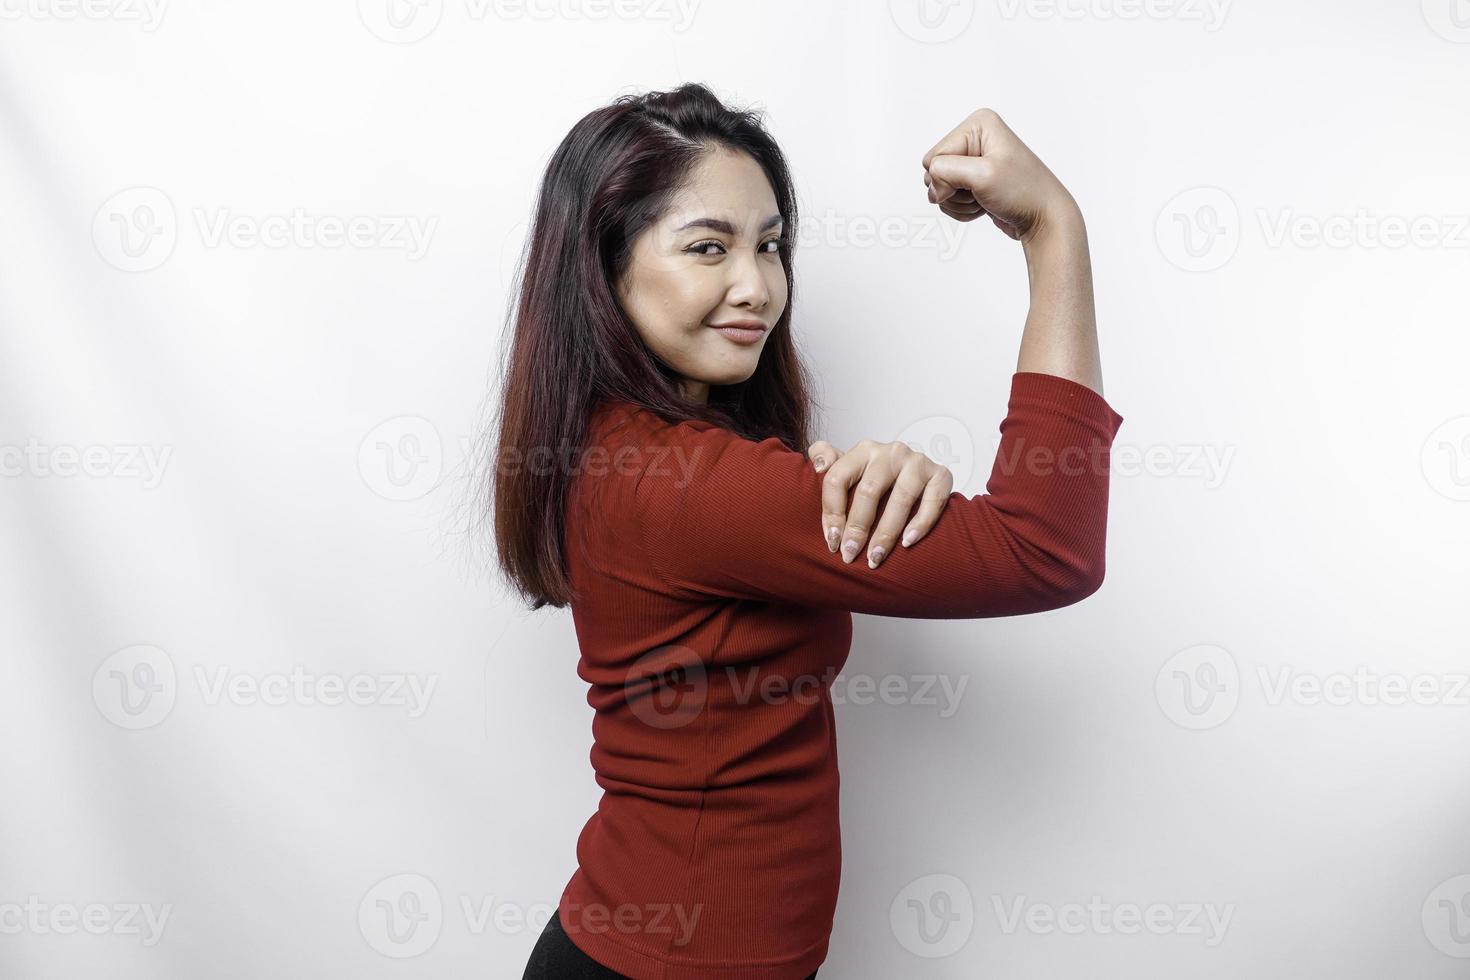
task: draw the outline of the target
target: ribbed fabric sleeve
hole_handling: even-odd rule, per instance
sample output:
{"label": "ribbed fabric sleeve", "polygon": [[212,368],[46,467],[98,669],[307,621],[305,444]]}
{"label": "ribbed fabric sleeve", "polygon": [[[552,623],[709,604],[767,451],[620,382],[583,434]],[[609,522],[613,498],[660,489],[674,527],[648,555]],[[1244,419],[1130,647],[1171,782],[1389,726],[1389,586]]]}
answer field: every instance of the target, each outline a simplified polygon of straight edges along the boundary
{"label": "ribbed fabric sleeve", "polygon": [[589,422],[589,440],[602,455],[577,473],[568,502],[565,553],[575,596],[571,605],[593,717],[590,762],[604,796],[577,840],[577,866],[557,910],[569,938],[592,958],[636,980],[802,980],[819,967],[827,954],[840,881],[841,853],[836,727],[830,688],[849,653],[853,613],[932,619],[993,617],[1045,610],[1075,602],[1096,591],[1104,577],[1110,447],[1123,419],[1095,391],[1065,378],[1018,371],[985,493],[968,498],[956,491],[926,537],[870,570],[862,553],[850,565],[828,550],[821,534],[821,473],[775,438],[755,442],[703,423],[669,424],[626,402],[605,403]]}
{"label": "ribbed fabric sleeve", "polygon": [[909,549],[899,546],[875,569],[868,569],[865,552],[849,564],[828,550],[821,538],[821,487],[823,479],[805,454],[790,450],[774,437],[755,443],[717,427],[684,422],[666,435],[684,454],[689,466],[650,466],[638,477],[637,496],[643,542],[652,566],[678,595],[788,602],[886,616],[939,619],[983,617],[1042,611],[1074,602],[1094,592],[1103,581],[1110,445],[1121,419],[1095,391],[1068,379],[1032,372],[1014,374],[1011,396],[986,494],[968,498],[955,491],[931,532]]}

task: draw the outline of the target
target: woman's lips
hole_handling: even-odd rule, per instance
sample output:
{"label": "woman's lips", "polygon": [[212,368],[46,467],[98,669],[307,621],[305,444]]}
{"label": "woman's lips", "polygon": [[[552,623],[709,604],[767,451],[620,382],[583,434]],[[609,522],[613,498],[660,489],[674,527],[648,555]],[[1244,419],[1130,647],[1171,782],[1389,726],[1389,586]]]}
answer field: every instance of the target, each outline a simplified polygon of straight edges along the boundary
{"label": "woman's lips", "polygon": [[754,344],[760,341],[765,332],[764,328],[739,326],[717,326],[713,328],[733,342],[744,345]]}

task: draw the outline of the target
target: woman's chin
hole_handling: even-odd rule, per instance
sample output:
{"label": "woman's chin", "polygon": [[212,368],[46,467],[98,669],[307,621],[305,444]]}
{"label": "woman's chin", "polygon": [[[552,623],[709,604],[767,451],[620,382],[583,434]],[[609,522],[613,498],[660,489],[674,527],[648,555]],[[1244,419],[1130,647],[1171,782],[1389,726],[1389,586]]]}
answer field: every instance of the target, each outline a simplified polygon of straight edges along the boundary
{"label": "woman's chin", "polygon": [[694,374],[699,380],[711,385],[728,385],[744,382],[751,377],[759,363],[759,348],[724,355],[705,363],[705,369]]}
{"label": "woman's chin", "polygon": [[706,374],[700,374],[697,379],[703,383],[712,387],[723,387],[742,383],[749,380],[754,373],[754,365],[751,369],[740,371],[728,371],[710,372]]}

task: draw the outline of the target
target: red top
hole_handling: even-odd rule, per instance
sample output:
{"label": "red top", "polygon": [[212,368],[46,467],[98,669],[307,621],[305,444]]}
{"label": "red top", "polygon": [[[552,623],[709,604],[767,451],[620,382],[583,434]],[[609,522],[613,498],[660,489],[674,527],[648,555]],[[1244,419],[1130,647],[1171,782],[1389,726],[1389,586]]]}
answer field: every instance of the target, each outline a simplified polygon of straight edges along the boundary
{"label": "red top", "polygon": [[558,912],[568,937],[593,959],[636,980],[800,980],[821,966],[827,951],[840,879],[839,776],[831,682],[848,657],[854,612],[906,618],[953,619],[1015,615],[1062,607],[1091,595],[1103,582],[1110,448],[1122,418],[1091,388],[1057,376],[1023,371],[1013,376],[1008,412],[986,493],[967,498],[956,490],[930,532],[910,549],[899,546],[874,570],[861,552],[849,565],[821,537],[821,473],[774,437],[754,442],[700,421],[671,425],[627,402],[602,403],[589,422],[588,453],[574,479],[568,509],[566,554],[576,598],[571,606],[594,718],[591,762],[604,795],[577,840],[578,868],[561,896]]}

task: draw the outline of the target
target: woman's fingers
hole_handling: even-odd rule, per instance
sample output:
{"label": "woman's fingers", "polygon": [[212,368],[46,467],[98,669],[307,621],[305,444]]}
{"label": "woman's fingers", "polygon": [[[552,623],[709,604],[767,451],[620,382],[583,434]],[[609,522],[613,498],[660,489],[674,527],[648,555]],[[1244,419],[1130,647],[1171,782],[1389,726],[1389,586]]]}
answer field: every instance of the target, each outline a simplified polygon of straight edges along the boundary
{"label": "woman's fingers", "polygon": [[850,564],[866,547],[869,567],[876,568],[898,545],[910,546],[928,533],[949,501],[954,481],[949,470],[901,442],[881,444],[865,439],[829,466],[823,481],[822,521],[829,551],[841,551],[843,561]]}
{"label": "woman's fingers", "polygon": [[860,444],[844,454],[839,454],[837,459],[826,468],[822,486],[822,512],[823,536],[830,552],[838,552],[851,519],[849,500],[851,486],[862,477],[868,453],[866,446]]}
{"label": "woman's fingers", "polygon": [[875,451],[879,445],[864,439],[845,453],[825,471],[822,492],[822,517],[825,537],[830,551],[841,551],[843,560],[850,563],[863,546],[876,517],[877,503],[892,481],[885,474],[885,465]]}
{"label": "woman's fingers", "polygon": [[851,495],[841,545],[841,554],[844,562],[851,563],[867,544],[869,535],[876,522],[879,502],[892,485],[894,479],[881,448],[875,446],[859,454],[855,447],[845,459],[851,460],[860,455],[863,457],[862,467]]}
{"label": "woman's fingers", "polygon": [[818,472],[824,472],[826,468],[842,456],[842,452],[825,440],[820,440],[811,444],[806,452]]}
{"label": "woman's fingers", "polygon": [[[972,113],[924,155],[923,164],[930,201],[956,220],[969,221],[987,212],[997,226],[1008,237],[1024,241],[1048,214],[1076,214],[1076,203],[1061,182],[993,110],[982,108]],[[984,211],[973,211],[970,201],[961,193],[965,190]]]}
{"label": "woman's fingers", "polygon": [[901,531],[910,519],[916,505],[925,491],[926,479],[920,459],[916,454],[897,472],[880,520],[871,537],[868,547],[868,563],[870,568],[876,568],[892,551],[899,541]]}
{"label": "woman's fingers", "polygon": [[[830,552],[835,552],[839,546],[842,526],[845,522],[847,497],[845,487],[840,491],[828,489],[834,485],[828,480],[823,481],[823,508],[821,532]],[[807,454],[817,472],[827,473],[831,467],[845,455],[827,440],[820,440],[809,445]]]}
{"label": "woman's fingers", "polygon": [[949,154],[972,155],[980,155],[988,149],[989,137],[985,126],[993,119],[998,124],[1000,119],[987,109],[980,109],[969,116],[933,145],[922,157],[922,166],[927,169],[935,156]]}
{"label": "woman's fingers", "polygon": [[963,222],[971,221],[988,213],[983,208],[977,205],[969,209],[954,207],[946,203],[939,205],[940,210],[954,219]]}
{"label": "woman's fingers", "polygon": [[927,173],[925,173],[925,184],[929,185],[928,198],[931,203],[938,203],[940,210],[955,220],[963,222],[971,221],[986,214],[984,207],[977,202],[971,192],[964,188],[955,189],[943,203],[939,203],[935,190]]}
{"label": "woman's fingers", "polygon": [[948,503],[953,490],[953,477],[949,468],[936,465],[934,471],[925,484],[917,512],[906,528],[900,542],[903,547],[910,547],[924,537],[933,526]]}
{"label": "woman's fingers", "polygon": [[986,157],[945,154],[934,158],[928,166],[931,196],[939,203],[944,203],[964,189],[975,201],[983,201],[988,193],[993,195],[996,189],[997,168],[995,160]]}
{"label": "woman's fingers", "polygon": [[[971,190],[963,187],[954,188],[944,203],[952,206],[965,208],[980,207]],[[933,203],[937,203],[937,196],[929,173],[925,171],[924,182],[929,189],[929,200]]]}
{"label": "woman's fingers", "polygon": [[937,203],[941,210],[948,214],[961,220],[971,220],[986,213],[984,207],[976,201],[972,193],[965,189],[957,189],[942,203],[938,202],[932,186],[928,193],[928,198],[931,203]]}
{"label": "woman's fingers", "polygon": [[966,181],[952,179],[946,180],[944,176],[933,172],[932,165],[936,157],[956,155],[966,157],[977,157],[985,152],[987,140],[984,128],[973,113],[932,146],[923,156],[922,164],[934,195],[931,199],[937,203],[944,203],[958,188],[971,186]]}

